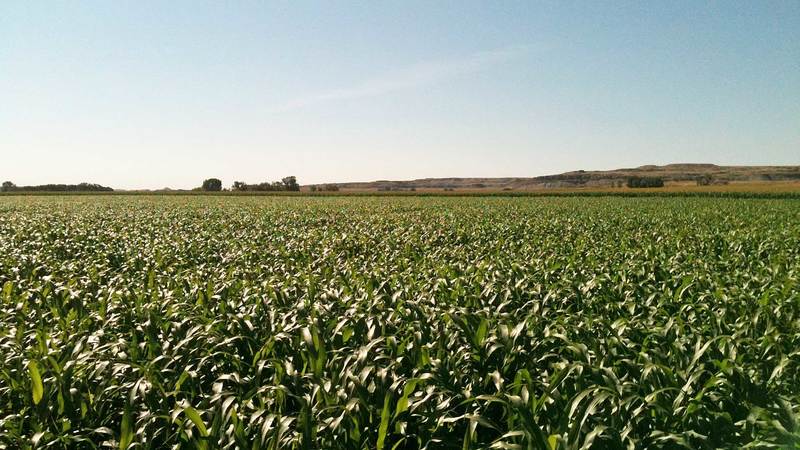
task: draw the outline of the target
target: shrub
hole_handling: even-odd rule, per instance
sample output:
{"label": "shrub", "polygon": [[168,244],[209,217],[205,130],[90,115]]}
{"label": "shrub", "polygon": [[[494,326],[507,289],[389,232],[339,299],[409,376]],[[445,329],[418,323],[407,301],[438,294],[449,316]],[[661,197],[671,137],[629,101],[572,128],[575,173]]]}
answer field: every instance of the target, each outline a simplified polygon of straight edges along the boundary
{"label": "shrub", "polygon": [[663,187],[664,185],[663,179],[659,177],[629,177],[627,180],[627,187],[632,188],[656,188]]}

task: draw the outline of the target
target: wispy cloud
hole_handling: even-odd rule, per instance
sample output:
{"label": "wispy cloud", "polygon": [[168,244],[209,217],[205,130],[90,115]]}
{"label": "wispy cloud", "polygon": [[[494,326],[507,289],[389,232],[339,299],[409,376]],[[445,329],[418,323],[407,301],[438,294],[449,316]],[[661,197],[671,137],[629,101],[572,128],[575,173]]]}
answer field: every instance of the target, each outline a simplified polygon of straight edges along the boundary
{"label": "wispy cloud", "polygon": [[280,106],[268,110],[268,113],[277,113],[290,111],[324,103],[376,96],[436,83],[464,74],[481,71],[494,65],[516,58],[526,51],[528,47],[518,46],[474,53],[466,57],[441,61],[420,63],[400,69],[384,77],[368,80],[352,86],[325,91],[310,95],[296,98]]}

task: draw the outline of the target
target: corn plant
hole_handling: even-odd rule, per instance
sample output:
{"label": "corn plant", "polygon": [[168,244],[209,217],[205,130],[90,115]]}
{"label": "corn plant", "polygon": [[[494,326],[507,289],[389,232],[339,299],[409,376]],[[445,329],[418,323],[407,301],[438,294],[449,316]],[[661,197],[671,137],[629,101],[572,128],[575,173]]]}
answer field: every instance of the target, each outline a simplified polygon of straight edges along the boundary
{"label": "corn plant", "polygon": [[202,197],[0,197],[0,448],[150,449],[165,448],[236,449],[625,449],[800,448],[800,204],[794,199],[672,198]]}

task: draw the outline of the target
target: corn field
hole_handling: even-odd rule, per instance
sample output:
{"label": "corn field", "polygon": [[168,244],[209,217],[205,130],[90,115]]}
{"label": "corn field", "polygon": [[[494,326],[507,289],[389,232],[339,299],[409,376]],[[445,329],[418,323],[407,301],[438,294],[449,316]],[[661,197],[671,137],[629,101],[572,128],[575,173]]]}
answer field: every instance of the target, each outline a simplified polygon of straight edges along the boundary
{"label": "corn field", "polygon": [[625,449],[800,448],[800,203],[796,200],[673,198],[157,197],[0,197],[0,448],[141,449]]}

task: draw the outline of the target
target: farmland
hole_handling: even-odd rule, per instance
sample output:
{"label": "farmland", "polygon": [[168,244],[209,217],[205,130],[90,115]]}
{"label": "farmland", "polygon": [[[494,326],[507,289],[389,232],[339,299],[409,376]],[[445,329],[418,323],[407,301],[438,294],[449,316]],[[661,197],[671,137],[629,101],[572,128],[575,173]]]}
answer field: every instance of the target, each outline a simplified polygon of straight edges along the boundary
{"label": "farmland", "polygon": [[799,448],[800,436],[800,201],[794,199],[634,198],[374,197],[8,196],[0,201],[0,448],[133,448],[362,449]]}

